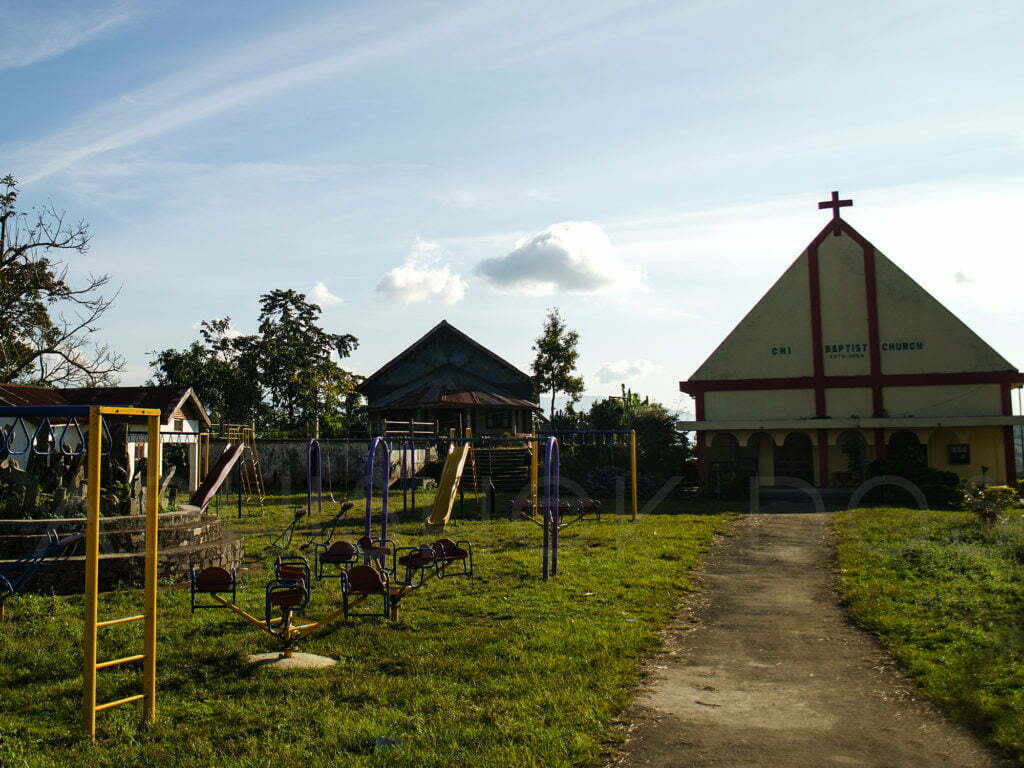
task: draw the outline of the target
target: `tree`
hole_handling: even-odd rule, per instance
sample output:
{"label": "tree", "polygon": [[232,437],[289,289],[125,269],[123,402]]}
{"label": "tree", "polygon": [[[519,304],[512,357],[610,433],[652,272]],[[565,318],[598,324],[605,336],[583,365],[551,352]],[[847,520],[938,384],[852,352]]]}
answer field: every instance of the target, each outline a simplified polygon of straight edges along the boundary
{"label": "tree", "polygon": [[160,385],[172,384],[191,387],[199,393],[202,401],[214,420],[221,423],[245,424],[254,420],[266,422],[267,413],[263,403],[263,391],[258,380],[257,361],[247,345],[236,344],[237,334],[232,333],[230,317],[201,322],[200,340],[181,350],[171,348],[155,353],[150,365],[155,369],[152,383]]}
{"label": "tree", "polygon": [[320,306],[307,302],[305,295],[292,290],[275,290],[261,296],[258,332],[249,336],[231,332],[230,317],[201,323],[200,339],[183,350],[169,349],[154,354],[154,383],[193,386],[216,419],[224,423],[247,423],[254,418],[260,426],[292,430],[303,427],[309,435],[322,420],[330,430],[341,430],[359,406],[358,377],[342,368],[335,360],[348,357],[359,343],[353,335],[328,333],[319,326]]}
{"label": "tree", "polygon": [[111,384],[124,366],[123,358],[107,346],[93,341],[98,322],[111,306],[117,294],[105,295],[103,289],[111,282],[108,275],[90,275],[78,283],[72,282],[66,256],[87,253],[90,239],[88,225],[82,221],[72,224],[50,204],[24,212],[17,209],[18,188],[14,176],[0,178],[0,381],[65,386]]}
{"label": "tree", "polygon": [[253,341],[259,363],[260,381],[267,391],[272,404],[283,412],[290,429],[304,424],[311,428],[322,415],[338,410],[354,392],[357,381],[354,376],[334,362],[333,355],[344,360],[358,345],[358,340],[350,334],[335,334],[325,331],[318,325],[321,309],[318,305],[307,302],[305,295],[292,290],[275,290],[260,297],[259,334]]}
{"label": "tree", "polygon": [[574,330],[568,329],[558,309],[552,307],[548,312],[541,334],[536,340],[532,348],[536,353],[533,366],[534,381],[540,392],[551,392],[551,401],[549,418],[554,418],[554,405],[556,393],[560,391],[567,395],[571,403],[577,402],[582,394],[584,387],[583,378],[575,374],[578,355],[577,347],[580,335]]}

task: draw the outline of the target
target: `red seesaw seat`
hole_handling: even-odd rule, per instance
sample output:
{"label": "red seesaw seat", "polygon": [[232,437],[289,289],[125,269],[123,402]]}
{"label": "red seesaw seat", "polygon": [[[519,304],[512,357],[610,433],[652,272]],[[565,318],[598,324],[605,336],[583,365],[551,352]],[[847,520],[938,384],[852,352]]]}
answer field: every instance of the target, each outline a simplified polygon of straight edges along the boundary
{"label": "red seesaw seat", "polygon": [[[342,572],[343,611],[346,618],[355,617],[365,617],[382,616],[389,619],[391,613],[391,601],[390,588],[387,574],[367,565],[355,565],[347,571]],[[383,597],[383,607],[381,612],[355,612],[350,609],[350,596],[363,598],[378,595]]]}
{"label": "red seesaw seat", "polygon": [[235,602],[237,586],[237,574],[235,568],[230,571],[222,567],[216,566],[210,566],[199,571],[193,567],[190,572],[190,600],[192,612],[200,608],[216,608],[223,607],[221,603],[203,604],[196,601],[197,594],[231,594],[231,602]]}
{"label": "red seesaw seat", "polygon": [[[463,540],[457,542],[447,538],[442,538],[430,545],[434,555],[434,561],[437,577],[464,575],[472,577],[473,573],[473,554],[470,542]],[[462,570],[453,573],[448,570],[448,566],[455,563],[462,563]]]}
{"label": "red seesaw seat", "polygon": [[324,565],[333,565],[342,570],[356,564],[359,559],[359,551],[355,546],[346,541],[336,541],[324,550],[316,554],[315,573],[317,580],[334,577],[340,578],[340,573],[335,576],[325,576]]}

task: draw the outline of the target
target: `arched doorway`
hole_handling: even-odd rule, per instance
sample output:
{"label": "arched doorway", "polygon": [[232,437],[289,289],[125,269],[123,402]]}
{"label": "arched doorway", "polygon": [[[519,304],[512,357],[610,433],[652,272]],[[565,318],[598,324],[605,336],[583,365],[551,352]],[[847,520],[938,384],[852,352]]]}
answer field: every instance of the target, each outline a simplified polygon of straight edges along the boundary
{"label": "arched doorway", "polygon": [[897,474],[905,476],[913,476],[916,470],[927,468],[927,448],[923,445],[916,434],[908,430],[902,430],[892,434],[889,438],[887,445],[887,461],[897,469]]}
{"label": "arched doorway", "polygon": [[777,475],[781,477],[797,478],[813,484],[814,480],[813,457],[813,447],[810,439],[805,434],[798,432],[788,434],[776,455],[775,466]]}

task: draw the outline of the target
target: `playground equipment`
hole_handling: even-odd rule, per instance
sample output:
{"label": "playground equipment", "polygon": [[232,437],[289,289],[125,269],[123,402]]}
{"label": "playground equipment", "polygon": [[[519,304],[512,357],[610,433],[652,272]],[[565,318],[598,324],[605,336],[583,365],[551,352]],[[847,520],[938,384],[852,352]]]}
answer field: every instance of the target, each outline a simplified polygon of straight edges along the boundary
{"label": "playground equipment", "polygon": [[[636,521],[639,511],[638,474],[638,452],[636,431],[631,429],[607,429],[603,430],[538,430],[538,436],[554,436],[568,445],[604,445],[611,446],[618,440],[628,438],[630,469],[630,490],[631,520]],[[535,451],[531,459],[532,465],[536,466],[537,456]]]}
{"label": "playground equipment", "polygon": [[[281,556],[276,559],[274,577],[265,587],[263,618],[254,616],[236,604],[237,574],[218,567],[205,568],[191,577],[191,603],[193,611],[205,605],[203,597],[211,599],[215,606],[227,608],[276,640],[281,658],[292,658],[299,640],[342,619],[378,616],[397,620],[402,599],[423,587],[431,578],[473,574],[472,544],[443,539],[417,547],[398,548],[388,537],[388,504],[387,473],[381,487],[381,525],[378,537],[374,535],[372,507],[377,484],[375,471],[380,458],[385,469],[390,469],[390,451],[385,438],[371,439],[367,453],[364,534],[355,547],[344,541],[335,542],[317,553],[313,568],[303,556]],[[324,572],[326,566],[337,566],[341,588],[342,606],[321,619],[304,623],[295,620],[309,605],[313,583],[332,577]],[[357,607],[377,597],[381,599],[380,611],[355,611]],[[305,515],[306,510],[299,508],[292,525]]]}
{"label": "playground equipment", "polygon": [[75,548],[76,544],[84,538],[83,534],[79,533],[60,538],[52,528],[47,533],[47,542],[32,553],[4,566],[0,567],[0,622],[5,618],[5,606],[7,599],[17,594],[30,582],[40,567],[70,556]]}
{"label": "playground equipment", "polygon": [[[17,440],[29,437],[25,419],[38,419],[39,423],[27,447],[49,435],[46,449],[69,453],[84,450],[82,446],[87,444],[87,492],[84,543],[86,560],[83,640],[84,714],[84,730],[91,740],[96,739],[96,713],[128,703],[142,700],[144,719],[152,724],[156,718],[157,557],[161,440],[160,433],[161,415],[159,409],[95,406],[2,406],[0,417],[14,420],[6,430],[0,429],[0,453],[19,453]],[[146,484],[145,587],[142,614],[99,621],[98,584],[102,459],[105,454],[103,438],[110,436],[105,427],[105,417],[146,418],[148,454]],[[98,629],[137,621],[144,622],[143,653],[117,659],[98,661]],[[97,671],[139,661],[143,662],[142,693],[103,703],[97,703]],[[52,435],[55,419],[64,420],[55,442]],[[85,435],[81,429],[82,419],[87,419],[88,429]]]}
{"label": "playground equipment", "polygon": [[221,424],[222,434],[229,444],[233,443],[243,445],[245,449],[242,458],[240,478],[246,505],[258,506],[262,514],[265,497],[265,491],[259,454],[256,443],[254,427],[244,425]]}
{"label": "playground equipment", "polygon": [[232,471],[243,456],[247,446],[243,443],[234,443],[228,442],[211,471],[206,472],[199,486],[190,499],[190,503],[204,511],[218,491],[230,476]]}
{"label": "playground equipment", "polygon": [[448,522],[451,516],[456,496],[467,460],[472,450],[472,430],[466,428],[464,437],[460,439],[455,437],[454,429],[450,432],[448,453],[438,485],[431,513],[427,521],[428,526],[435,528],[443,528]]}

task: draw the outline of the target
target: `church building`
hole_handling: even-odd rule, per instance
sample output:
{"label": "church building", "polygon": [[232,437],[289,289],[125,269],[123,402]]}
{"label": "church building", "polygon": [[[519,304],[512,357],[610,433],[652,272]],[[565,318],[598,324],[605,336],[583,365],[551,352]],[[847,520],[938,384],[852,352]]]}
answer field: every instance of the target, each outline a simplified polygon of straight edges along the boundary
{"label": "church building", "polygon": [[832,219],[729,335],[680,388],[695,400],[695,420],[680,423],[682,429],[695,431],[701,484],[741,465],[760,476],[762,485],[772,485],[775,478],[799,478],[819,487],[853,487],[862,482],[864,467],[873,460],[913,451],[931,468],[999,484],[1016,481],[1014,426],[1024,423],[1024,417],[1013,414],[1011,391],[1024,383],[1020,372],[838,215],[839,208],[853,204],[835,193],[818,207],[832,209]]}

